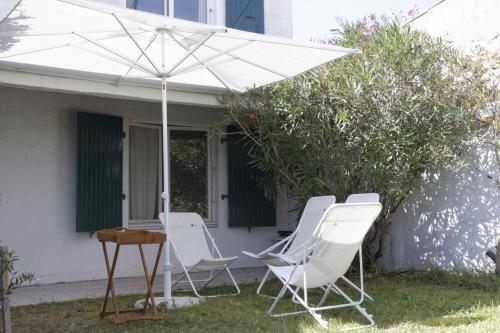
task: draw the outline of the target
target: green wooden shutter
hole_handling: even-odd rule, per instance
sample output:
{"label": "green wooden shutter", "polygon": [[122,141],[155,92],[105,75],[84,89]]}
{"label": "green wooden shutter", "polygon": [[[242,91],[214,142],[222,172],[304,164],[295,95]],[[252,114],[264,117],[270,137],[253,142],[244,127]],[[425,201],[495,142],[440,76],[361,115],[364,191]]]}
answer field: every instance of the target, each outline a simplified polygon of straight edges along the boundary
{"label": "green wooden shutter", "polygon": [[[262,175],[261,171],[249,165],[250,160],[247,154],[248,150],[244,143],[244,136],[241,134],[231,134],[227,136],[228,154],[228,189],[229,211],[229,227],[276,226],[276,210],[274,204],[265,197],[263,191],[257,184]],[[228,129],[228,133],[232,133],[236,132],[236,128],[231,126]]]}
{"label": "green wooden shutter", "polygon": [[258,33],[264,33],[264,7],[263,0],[226,0],[226,26],[232,28]]}
{"label": "green wooden shutter", "polygon": [[112,228],[122,225],[122,167],[123,145],[123,120],[119,117],[78,112],[77,117],[77,193],[76,216],[76,232],[91,232],[106,228]]}

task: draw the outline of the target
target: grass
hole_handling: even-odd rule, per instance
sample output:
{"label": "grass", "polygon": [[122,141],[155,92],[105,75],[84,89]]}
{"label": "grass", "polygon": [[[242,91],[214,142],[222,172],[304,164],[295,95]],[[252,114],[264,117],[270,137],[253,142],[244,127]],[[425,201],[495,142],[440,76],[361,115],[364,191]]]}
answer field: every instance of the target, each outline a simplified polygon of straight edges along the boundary
{"label": "grass", "polygon": [[[369,275],[366,280],[367,291],[375,298],[375,302],[367,301],[364,306],[372,313],[377,324],[375,328],[362,329],[356,332],[500,332],[500,278],[485,274],[481,275],[469,274],[461,275],[433,271],[424,273],[420,272],[385,275]],[[102,320],[97,315],[102,299],[91,299],[62,303],[54,303],[14,308],[12,312],[15,333],[55,332],[236,332],[325,332],[309,315],[304,315],[275,319],[268,317],[266,312],[271,303],[271,299],[255,296],[256,285],[242,285],[242,295],[210,299],[196,306],[165,312],[165,320],[157,322],[131,322],[116,328],[109,317]],[[365,324],[364,318],[351,309],[322,312],[323,318],[328,320],[332,330],[343,329]],[[277,311],[300,309],[287,298],[278,307]],[[131,306],[140,296],[119,297],[120,305]],[[270,282],[266,292],[277,293],[279,286],[277,282]],[[211,289],[210,292],[223,292],[225,287]]]}

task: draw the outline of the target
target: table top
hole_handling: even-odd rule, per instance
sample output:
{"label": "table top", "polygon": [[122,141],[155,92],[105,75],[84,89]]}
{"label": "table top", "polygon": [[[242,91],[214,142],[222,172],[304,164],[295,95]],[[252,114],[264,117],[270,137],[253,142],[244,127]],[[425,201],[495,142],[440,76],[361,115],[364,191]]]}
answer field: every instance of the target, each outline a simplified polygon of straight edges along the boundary
{"label": "table top", "polygon": [[102,242],[112,242],[118,244],[161,244],[166,241],[166,236],[164,233],[147,231],[148,230],[138,229],[115,228],[113,229],[104,229],[97,232],[97,239]]}

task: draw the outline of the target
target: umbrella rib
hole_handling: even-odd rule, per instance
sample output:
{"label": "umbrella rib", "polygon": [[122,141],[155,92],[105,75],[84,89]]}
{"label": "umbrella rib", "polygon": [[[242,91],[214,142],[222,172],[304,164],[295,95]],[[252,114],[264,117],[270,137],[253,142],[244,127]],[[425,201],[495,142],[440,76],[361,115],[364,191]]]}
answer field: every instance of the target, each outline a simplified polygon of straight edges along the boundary
{"label": "umbrella rib", "polygon": [[158,74],[130,58],[120,53],[105,46],[100,43],[80,34],[76,32],[72,32],[81,38],[86,40],[95,45],[113,54],[118,57],[123,59],[132,64],[139,67],[141,71],[146,72],[156,77],[157,75]]}
{"label": "umbrella rib", "polygon": [[[307,44],[299,42],[293,43],[282,41],[261,40],[259,39],[254,41],[269,44],[283,45],[295,47],[312,49],[316,49],[335,52],[341,52],[353,54],[359,54],[362,52],[358,49],[353,49],[332,45],[317,43]],[[218,34],[217,37],[242,40],[247,40],[247,38],[235,36],[224,34]]]}
{"label": "umbrella rib", "polygon": [[71,46],[71,44],[69,43],[63,43],[65,44],[61,44],[51,47],[40,48],[32,50],[10,54],[0,57],[0,59],[5,59],[13,57],[25,55],[34,53],[52,50],[69,46]]}
{"label": "umbrella rib", "polygon": [[[73,34],[74,30],[70,31],[57,31],[48,31],[35,33],[15,32],[0,32],[0,37],[37,37],[54,36],[69,35]],[[80,33],[91,34],[115,33],[119,33],[123,30],[110,30],[106,31],[100,30],[99,31],[95,30],[89,30],[85,31],[79,31]],[[135,29],[142,30],[142,32],[149,32],[154,30],[149,29],[149,30],[142,27]]]}
{"label": "umbrella rib", "polygon": [[[156,39],[159,33],[158,31],[155,31],[145,48],[146,52],[152,44]],[[125,74],[126,75],[120,76],[116,82],[116,85],[119,85],[122,79],[130,73],[133,68],[136,68],[133,66],[128,65],[129,68]],[[137,62],[140,60],[143,55],[142,53],[137,57],[136,62]]]}
{"label": "umbrella rib", "polygon": [[207,62],[214,59],[226,54],[237,49],[245,46],[251,43],[251,41],[247,41],[247,42],[241,44],[230,48],[226,50],[215,50],[219,52],[218,53],[204,58],[200,60],[193,55],[197,60],[197,62],[183,67],[178,70],[171,73],[173,77],[174,76],[180,74],[181,74],[186,71],[201,65],[203,65],[207,66],[206,63]]}
{"label": "umbrella rib", "polygon": [[[30,54],[40,52],[52,50],[69,46],[79,46],[77,45],[88,43],[88,41],[81,41],[79,42],[67,43],[55,45],[51,47],[47,47],[29,50],[29,51],[20,52],[12,54],[9,54],[0,58],[1,59],[5,59],[18,56]],[[97,39],[97,41],[107,40],[110,39],[118,37],[124,36],[124,33],[120,32],[121,33],[117,33],[111,36],[109,36]],[[149,31],[141,31],[140,33],[151,32]]]}
{"label": "umbrella rib", "polygon": [[[225,59],[217,61],[211,62],[210,66],[217,66],[231,62],[235,61],[238,59],[230,58],[229,59]],[[201,69],[199,68],[192,68],[190,69],[184,70],[179,74],[184,74],[192,72]],[[203,68],[207,68],[207,65],[200,64],[199,67]]]}
{"label": "umbrella rib", "polygon": [[[145,48],[146,52],[152,44],[156,39],[159,33],[160,32],[156,31],[155,32],[152,36],[147,45]],[[137,58],[136,60],[137,62],[142,58],[143,54],[141,53]],[[127,71],[125,75],[129,74],[132,68],[131,65],[128,71]]]}
{"label": "umbrella rib", "polygon": [[[84,45],[76,45],[75,47],[80,49],[91,54],[107,59],[115,63],[118,63],[128,67],[132,66],[132,68],[134,68],[144,73],[145,72],[142,68],[128,62],[112,56],[108,54],[104,54],[99,52],[97,52],[94,50],[87,49]],[[152,73],[147,73],[155,77],[156,77],[156,73],[150,72]],[[116,83],[117,84],[119,83],[120,79],[118,79]]]}
{"label": "umbrella rib", "polygon": [[201,41],[190,50],[169,69],[166,74],[168,76],[180,65],[190,56],[200,47],[212,37],[215,33],[210,33]]}
{"label": "umbrella rib", "polygon": [[[249,40],[250,43],[245,44],[245,43],[238,47],[225,51],[223,51],[217,48],[204,44],[204,46],[213,50],[217,52],[224,52],[220,55],[228,54],[227,55],[232,57],[236,59],[251,65],[262,69],[284,78],[287,79],[291,78],[291,76],[280,72],[273,69],[264,65],[256,63],[243,57],[235,55],[230,52],[232,52],[249,44],[255,41],[256,40]],[[185,37],[185,38],[190,39],[189,37]]]}
{"label": "umbrella rib", "polygon": [[[219,81],[230,91],[236,91],[238,90],[230,87],[231,84],[225,81],[221,76],[216,73],[210,68],[207,65],[207,70]],[[179,41],[176,39],[172,32],[168,31],[166,33],[179,45],[187,51],[188,51],[186,47]],[[199,61],[199,59],[194,55],[192,55],[195,59]]]}
{"label": "umbrella rib", "polygon": [[128,30],[120,19],[113,12],[113,16],[121,26],[123,29],[134,43],[141,52],[146,58],[156,71],[157,71],[158,75],[160,75],[160,71],[155,63],[149,56],[146,52],[146,50],[144,50],[133,36]]}

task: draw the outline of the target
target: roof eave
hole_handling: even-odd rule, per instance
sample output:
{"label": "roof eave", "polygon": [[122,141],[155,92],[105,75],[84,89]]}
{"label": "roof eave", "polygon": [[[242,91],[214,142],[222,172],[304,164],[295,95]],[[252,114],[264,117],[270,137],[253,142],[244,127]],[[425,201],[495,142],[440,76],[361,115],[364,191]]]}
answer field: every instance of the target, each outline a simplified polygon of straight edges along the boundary
{"label": "roof eave", "polygon": [[[124,77],[99,73],[93,73],[28,64],[0,61],[0,85],[13,86],[23,88],[100,96],[115,98],[151,101],[161,101],[160,80]],[[223,88],[175,83],[169,83],[169,101],[173,103],[210,106],[218,106],[217,97],[227,91]]]}

